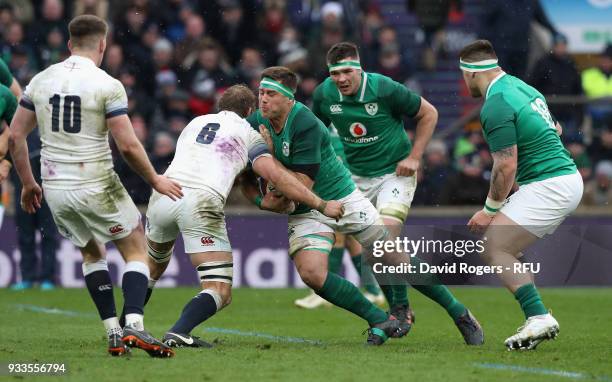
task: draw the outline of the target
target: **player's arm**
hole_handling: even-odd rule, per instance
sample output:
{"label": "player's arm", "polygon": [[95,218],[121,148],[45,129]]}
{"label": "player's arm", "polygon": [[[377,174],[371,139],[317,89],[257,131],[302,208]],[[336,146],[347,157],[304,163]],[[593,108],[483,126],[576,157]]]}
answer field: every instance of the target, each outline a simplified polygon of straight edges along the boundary
{"label": "player's arm", "polygon": [[396,168],[396,174],[399,176],[413,176],[418,169],[424,152],[427,145],[433,134],[438,118],[438,113],[434,106],[422,97],[411,91],[404,85],[390,79],[384,79],[384,88],[382,96],[389,105],[393,115],[397,118],[403,118],[404,115],[413,118],[416,122],[416,130],[415,137],[410,154],[403,160],[399,162]]}
{"label": "player's arm", "polygon": [[24,210],[29,213],[33,213],[36,209],[41,207],[42,197],[42,191],[36,181],[31,169],[26,138],[36,126],[37,122],[36,117],[36,113],[32,110],[20,105],[17,110],[11,122],[9,140],[9,149],[17,174],[20,179],[23,186],[21,203]]}
{"label": "player's arm", "polygon": [[438,113],[435,107],[425,99],[421,97],[420,107],[418,112],[414,117],[416,124],[416,130],[412,148],[409,156],[398,164],[396,171],[397,175],[402,176],[413,176],[420,166],[420,162],[425,151],[425,149],[431,138],[435,129],[438,119]]}
{"label": "player's arm", "polygon": [[107,126],[113,137],[120,153],[132,169],[138,174],[158,192],[169,197],[174,200],[183,196],[180,185],[162,175],[157,174],[150,161],[142,145],[136,135],[127,114],[122,114],[106,119]]}
{"label": "player's arm", "polygon": [[4,158],[6,155],[8,151],[8,142],[9,138],[10,130],[4,126],[4,121],[0,122],[0,158]]}
{"label": "player's arm", "polygon": [[476,212],[467,225],[476,231],[487,227],[507,198],[514,184],[516,175],[518,158],[517,141],[514,111],[511,106],[504,101],[502,95],[495,95],[493,99],[485,105],[481,114],[481,118],[483,122],[483,130],[494,161],[491,176],[489,193],[483,209]]}
{"label": "player's arm", "polygon": [[13,77],[13,79],[9,88],[12,94],[19,100],[22,94],[22,89],[18,81]]}
{"label": "player's arm", "polygon": [[312,186],[314,182],[311,178],[304,174],[299,173],[295,174],[301,179],[299,180],[284,168],[280,163],[270,156],[260,156],[253,164],[253,168],[256,172],[267,180],[275,185],[276,189],[289,199],[306,205],[330,217],[338,219],[342,217],[343,213],[343,208],[340,202],[327,202],[323,200],[311,191]]}
{"label": "player's arm", "polygon": [[494,162],[491,175],[490,188],[488,195],[488,198],[499,203],[503,203],[508,196],[514,184],[517,167],[517,147],[516,144],[491,153]]}

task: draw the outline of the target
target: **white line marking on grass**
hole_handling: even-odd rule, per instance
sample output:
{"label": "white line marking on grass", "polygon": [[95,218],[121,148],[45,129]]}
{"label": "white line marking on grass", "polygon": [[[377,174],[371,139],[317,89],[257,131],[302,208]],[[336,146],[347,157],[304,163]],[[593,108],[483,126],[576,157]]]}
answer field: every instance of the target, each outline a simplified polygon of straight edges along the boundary
{"label": "white line marking on grass", "polygon": [[492,363],[473,363],[476,367],[488,369],[504,370],[528,373],[563,377],[575,379],[589,379],[604,382],[612,382],[612,378],[605,376],[596,376],[578,372],[540,368],[526,367],[522,366]]}
{"label": "white line marking on grass", "polygon": [[62,315],[77,317],[84,317],[97,318],[98,315],[91,313],[72,311],[55,308],[51,308],[33,305],[23,304],[16,304],[15,307],[22,310],[26,310],[41,313],[51,314]]}
{"label": "white line marking on grass", "polygon": [[[264,338],[278,342],[307,344],[312,345],[323,345],[323,342],[318,340],[312,340],[298,337],[278,336],[270,334],[257,332],[244,331],[233,329],[213,327],[206,327],[202,329],[207,332],[252,337]],[[15,304],[14,306],[19,309],[40,313],[77,317],[98,318],[98,314],[83,312],[73,311],[26,304]]]}
{"label": "white line marking on grass", "polygon": [[255,337],[268,339],[279,342],[296,343],[300,343],[314,345],[323,345],[324,343],[318,340],[313,340],[296,337],[279,336],[263,333],[237,330],[233,329],[222,328],[212,327],[205,327],[203,330],[207,332],[224,334],[228,334],[242,336]]}

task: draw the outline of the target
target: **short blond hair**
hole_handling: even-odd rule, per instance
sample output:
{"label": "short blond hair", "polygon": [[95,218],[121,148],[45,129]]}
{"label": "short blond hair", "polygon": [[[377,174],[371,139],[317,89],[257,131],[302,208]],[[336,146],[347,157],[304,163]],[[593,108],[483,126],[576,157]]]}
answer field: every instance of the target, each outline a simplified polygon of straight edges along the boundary
{"label": "short blond hair", "polygon": [[69,23],[68,27],[70,36],[70,40],[73,46],[84,48],[95,48],[95,47],[99,40],[105,38],[108,28],[107,23],[99,17],[94,15],[82,15],[76,17]]}

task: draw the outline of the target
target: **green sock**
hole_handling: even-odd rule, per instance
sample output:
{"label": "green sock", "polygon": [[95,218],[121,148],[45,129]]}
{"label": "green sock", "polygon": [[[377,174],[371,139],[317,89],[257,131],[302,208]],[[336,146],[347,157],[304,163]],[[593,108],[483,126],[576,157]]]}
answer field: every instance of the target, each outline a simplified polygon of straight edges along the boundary
{"label": "green sock", "polygon": [[371,325],[373,325],[387,320],[387,314],[382,310],[367,300],[356,286],[350,282],[334,273],[328,272],[327,277],[322,288],[316,293],[326,300],[337,306],[345,309],[357,315],[365,320]]}
{"label": "green sock", "polygon": [[409,304],[408,294],[407,289],[408,289],[406,285],[401,284],[399,285],[392,285],[392,291],[393,295],[392,302],[394,304],[389,306],[403,305],[408,306]]}
{"label": "green sock", "polygon": [[385,296],[385,297],[390,308],[394,306],[395,306],[394,297],[393,285],[389,285],[385,284],[384,285],[380,285],[380,288]]}
{"label": "green sock", "polygon": [[514,294],[516,299],[519,303],[523,311],[526,318],[538,315],[546,314],[549,312],[544,305],[538,292],[534,284],[530,283],[524,285],[517,289]]}
{"label": "green sock", "polygon": [[377,296],[380,292],[378,284],[370,268],[366,266],[362,273],[362,258],[361,254],[356,256],[351,256],[351,260],[357,272],[361,278],[361,282],[367,292]]}
{"label": "green sock", "polygon": [[[423,285],[412,284],[413,288],[432,300],[436,302],[445,309],[450,316],[455,320],[464,313],[466,309],[464,305],[456,299],[450,291],[445,285],[441,285],[437,279],[437,278],[432,275],[418,275]],[[410,263],[416,266],[419,270],[419,264],[423,261],[415,257],[411,257]]]}
{"label": "green sock", "polygon": [[344,248],[340,247],[333,247],[328,257],[328,271],[337,274],[339,274],[342,267],[342,263],[344,251]]}

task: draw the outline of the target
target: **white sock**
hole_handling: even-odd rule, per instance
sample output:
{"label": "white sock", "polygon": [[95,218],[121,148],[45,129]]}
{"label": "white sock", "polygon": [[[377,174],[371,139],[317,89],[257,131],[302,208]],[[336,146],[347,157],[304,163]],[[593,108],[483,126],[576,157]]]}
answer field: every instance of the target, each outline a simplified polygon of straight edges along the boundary
{"label": "white sock", "polygon": [[123,333],[122,329],[119,324],[119,321],[117,317],[112,317],[107,319],[103,320],[103,323],[107,333],[109,336],[116,333],[120,335],[124,334]]}
{"label": "white sock", "polygon": [[134,313],[129,313],[131,314],[126,314],[126,326],[131,327],[139,331],[144,330],[143,315],[138,314]]}

